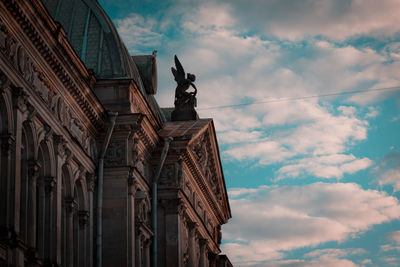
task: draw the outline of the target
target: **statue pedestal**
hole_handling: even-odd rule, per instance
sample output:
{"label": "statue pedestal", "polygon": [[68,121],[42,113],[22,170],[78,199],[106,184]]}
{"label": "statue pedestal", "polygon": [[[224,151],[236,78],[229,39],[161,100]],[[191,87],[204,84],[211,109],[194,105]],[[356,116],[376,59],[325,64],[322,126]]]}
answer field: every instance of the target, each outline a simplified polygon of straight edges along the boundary
{"label": "statue pedestal", "polygon": [[194,108],[195,107],[182,107],[181,108],[175,107],[171,114],[171,120],[174,121],[179,121],[196,120],[199,118],[197,113]]}

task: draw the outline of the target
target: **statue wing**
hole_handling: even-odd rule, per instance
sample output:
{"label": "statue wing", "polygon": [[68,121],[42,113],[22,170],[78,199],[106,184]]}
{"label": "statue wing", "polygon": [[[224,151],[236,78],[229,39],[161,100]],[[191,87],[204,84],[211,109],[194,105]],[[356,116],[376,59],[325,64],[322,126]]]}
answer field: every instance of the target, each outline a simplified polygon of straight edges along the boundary
{"label": "statue wing", "polygon": [[176,69],[173,67],[171,67],[171,70],[174,76],[176,82],[179,84],[183,83],[185,80],[185,73],[183,68],[179,60],[176,55],[174,57]]}

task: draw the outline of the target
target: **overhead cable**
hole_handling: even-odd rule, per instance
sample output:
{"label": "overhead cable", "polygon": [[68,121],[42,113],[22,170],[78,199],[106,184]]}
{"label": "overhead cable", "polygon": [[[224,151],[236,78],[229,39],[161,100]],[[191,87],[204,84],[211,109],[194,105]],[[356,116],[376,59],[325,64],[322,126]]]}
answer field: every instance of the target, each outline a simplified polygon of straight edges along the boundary
{"label": "overhead cable", "polygon": [[393,90],[400,90],[400,85],[395,87],[375,88],[367,90],[348,91],[331,93],[316,95],[305,96],[289,98],[270,99],[270,100],[252,102],[235,104],[230,105],[216,106],[200,108],[197,108],[197,110],[205,110],[218,109],[234,107],[253,105],[259,104],[272,103],[285,102],[301,100],[306,99],[316,98],[327,97],[345,95],[357,94],[370,93],[382,91]]}

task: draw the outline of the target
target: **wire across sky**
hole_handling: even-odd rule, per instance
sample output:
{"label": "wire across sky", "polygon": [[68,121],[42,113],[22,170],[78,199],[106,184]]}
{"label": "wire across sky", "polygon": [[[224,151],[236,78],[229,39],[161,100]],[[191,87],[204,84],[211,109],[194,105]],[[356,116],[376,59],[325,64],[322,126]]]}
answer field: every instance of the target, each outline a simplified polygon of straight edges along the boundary
{"label": "wire across sky", "polygon": [[272,99],[268,100],[243,103],[228,105],[216,106],[200,108],[197,108],[197,110],[203,110],[220,109],[225,108],[236,107],[252,105],[261,104],[272,103],[285,102],[301,100],[306,99],[316,98],[327,97],[345,95],[360,94],[367,93],[371,93],[383,91],[394,90],[400,90],[400,86],[394,86],[396,87],[375,88],[367,90],[346,91],[342,92],[337,92],[325,94],[315,95],[296,97],[290,98],[286,98]]}

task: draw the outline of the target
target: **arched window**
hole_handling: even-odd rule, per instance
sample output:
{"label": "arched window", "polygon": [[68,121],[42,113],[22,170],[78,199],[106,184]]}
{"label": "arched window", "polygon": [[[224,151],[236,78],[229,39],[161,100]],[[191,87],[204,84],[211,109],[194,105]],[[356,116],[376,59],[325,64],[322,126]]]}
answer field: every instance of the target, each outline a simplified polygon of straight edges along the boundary
{"label": "arched window", "polygon": [[36,242],[37,202],[36,204],[37,196],[37,187],[38,171],[40,166],[38,162],[34,160],[34,143],[32,126],[31,128],[29,124],[24,122],[21,135],[21,162],[20,160],[21,180],[20,205],[20,235],[26,246],[30,249],[36,249]]}
{"label": "arched window", "polygon": [[36,228],[37,238],[36,246],[39,257],[47,261],[55,261],[51,259],[52,255],[52,249],[55,249],[54,239],[51,236],[56,234],[53,230],[53,226],[55,223],[54,214],[54,203],[55,195],[53,190],[55,187],[55,178],[52,172],[53,160],[52,151],[46,141],[42,141],[39,147],[38,154],[38,162],[40,166],[38,183],[37,184],[37,230]]}

